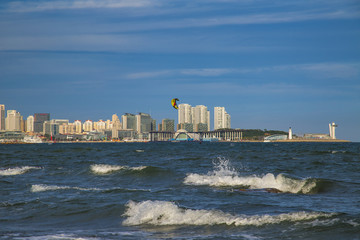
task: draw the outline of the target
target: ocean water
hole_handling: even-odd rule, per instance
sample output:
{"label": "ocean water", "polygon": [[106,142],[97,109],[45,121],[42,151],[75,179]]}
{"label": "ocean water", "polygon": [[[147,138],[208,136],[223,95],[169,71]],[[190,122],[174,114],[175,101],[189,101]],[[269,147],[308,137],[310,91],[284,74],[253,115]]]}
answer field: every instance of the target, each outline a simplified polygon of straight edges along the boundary
{"label": "ocean water", "polygon": [[228,239],[360,239],[360,143],[193,143],[80,143],[64,144],[0,145],[0,239]]}

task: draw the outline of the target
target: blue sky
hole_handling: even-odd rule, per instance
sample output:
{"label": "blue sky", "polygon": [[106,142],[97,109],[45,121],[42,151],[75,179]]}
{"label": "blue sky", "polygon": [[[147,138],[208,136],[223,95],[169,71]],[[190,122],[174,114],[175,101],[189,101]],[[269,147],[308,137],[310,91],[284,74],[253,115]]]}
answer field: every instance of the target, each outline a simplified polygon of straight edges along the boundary
{"label": "blue sky", "polygon": [[112,114],[146,112],[159,122],[164,118],[177,119],[177,113],[170,105],[171,98],[178,97],[181,103],[207,106],[213,116],[213,106],[224,106],[232,118],[232,128],[278,129],[287,131],[290,126],[295,134],[314,133],[328,133],[328,123],[335,122],[339,125],[336,132],[338,138],[360,141],[360,2],[356,0],[269,1],[265,0],[172,0],[77,0],[73,1],[59,0],[47,1],[39,0],[13,1],[1,0],[0,5],[0,103],[6,105],[6,109],[17,109],[24,117],[37,112],[51,112],[51,118],[61,118],[87,120],[110,119]]}

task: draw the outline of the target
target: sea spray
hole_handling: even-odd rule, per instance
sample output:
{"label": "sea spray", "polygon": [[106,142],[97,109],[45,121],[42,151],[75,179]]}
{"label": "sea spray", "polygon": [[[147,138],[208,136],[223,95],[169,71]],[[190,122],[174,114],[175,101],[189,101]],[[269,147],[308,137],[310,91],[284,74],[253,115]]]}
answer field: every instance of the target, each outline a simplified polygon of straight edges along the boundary
{"label": "sea spray", "polygon": [[284,222],[296,222],[312,220],[322,218],[328,218],[336,214],[333,213],[309,212],[300,211],[302,212],[285,213],[276,215],[267,215],[269,214],[251,216],[243,215],[234,215],[217,210],[195,210],[182,208],[178,207],[175,203],[166,201],[151,201],[150,200],[137,203],[133,201],[129,201],[126,205],[126,211],[123,216],[128,217],[123,221],[123,225],[140,225],[144,224],[157,225],[217,225],[222,224],[240,226],[252,225],[253,226],[259,226],[267,224],[278,224]]}
{"label": "sea spray", "polygon": [[263,176],[258,176],[254,175],[248,176],[239,176],[239,173],[235,171],[233,167],[230,165],[230,161],[225,159],[220,159],[216,162],[213,162],[214,166],[214,170],[205,174],[199,174],[193,173],[187,174],[186,178],[184,179],[184,183],[188,185],[206,185],[220,187],[243,187],[253,189],[276,189],[282,192],[299,193],[307,194],[309,193],[313,193],[316,186],[316,180],[312,179],[298,179],[288,176],[284,174],[278,174],[276,177],[273,173],[268,173]]}

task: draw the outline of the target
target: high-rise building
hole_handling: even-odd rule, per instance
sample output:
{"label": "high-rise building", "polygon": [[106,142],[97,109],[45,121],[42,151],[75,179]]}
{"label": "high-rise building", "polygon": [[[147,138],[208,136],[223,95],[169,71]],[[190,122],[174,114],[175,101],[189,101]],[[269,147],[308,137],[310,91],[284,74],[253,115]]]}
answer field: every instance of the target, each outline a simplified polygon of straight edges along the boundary
{"label": "high-rise building", "polygon": [[101,120],[97,121],[99,122],[94,122],[94,129],[99,132],[104,131],[106,129],[106,125],[105,121]]}
{"label": "high-rise building", "polygon": [[77,134],[81,134],[82,132],[82,124],[81,120],[76,120],[74,121],[75,129],[75,133]]}
{"label": "high-rise building", "polygon": [[93,124],[92,120],[86,120],[83,125],[83,131],[86,132],[91,132],[93,129]]}
{"label": "high-rise building", "polygon": [[230,115],[226,112],[224,107],[214,107],[214,130],[225,128],[231,128],[231,119]]}
{"label": "high-rise building", "polygon": [[60,125],[64,124],[68,124],[68,120],[58,119],[52,119],[54,120],[46,121],[43,124],[43,135],[47,135],[52,136],[58,135],[60,132]]}
{"label": "high-rise building", "polygon": [[126,130],[130,130],[130,129],[134,130],[138,129],[137,128],[136,118],[134,114],[126,113],[124,114],[126,115],[122,115],[122,129]]}
{"label": "high-rise building", "polygon": [[5,105],[1,104],[0,105],[0,131],[3,130],[5,130]]}
{"label": "high-rise building", "polygon": [[6,128],[5,129],[9,131],[21,131],[21,117],[20,113],[15,110],[8,110],[7,112],[7,116],[5,119],[5,124]]}
{"label": "high-rise building", "polygon": [[142,133],[149,132],[156,129],[154,129],[154,124],[153,120],[149,114],[143,113],[138,113],[140,114],[136,115],[136,121],[137,125],[136,130],[138,133]]}
{"label": "high-rise building", "polygon": [[118,132],[118,131],[122,129],[121,124],[121,123],[118,116],[115,114],[113,114],[112,117],[112,138],[113,138],[117,139],[119,137]]}
{"label": "high-rise building", "polygon": [[105,121],[106,130],[111,130],[112,128],[112,124],[111,119],[110,121],[109,119]]}
{"label": "high-rise building", "polygon": [[27,129],[26,127],[26,132],[34,132],[34,117],[35,116],[31,115],[29,117],[28,115],[27,121],[27,125],[26,123]]}
{"label": "high-rise building", "polygon": [[192,121],[194,128],[195,131],[210,131],[210,111],[208,111],[206,106],[202,105],[197,105],[197,106],[192,108]]}
{"label": "high-rise building", "polygon": [[50,121],[50,113],[35,113],[34,116],[34,132],[39,133],[43,133],[43,123],[46,121]]}
{"label": "high-rise building", "polygon": [[192,123],[192,109],[191,105],[187,104],[179,104],[178,107],[178,124],[187,123]]}
{"label": "high-rise building", "polygon": [[162,120],[161,129],[159,127],[159,131],[172,132],[174,132],[175,126],[175,121],[171,119],[164,119]]}

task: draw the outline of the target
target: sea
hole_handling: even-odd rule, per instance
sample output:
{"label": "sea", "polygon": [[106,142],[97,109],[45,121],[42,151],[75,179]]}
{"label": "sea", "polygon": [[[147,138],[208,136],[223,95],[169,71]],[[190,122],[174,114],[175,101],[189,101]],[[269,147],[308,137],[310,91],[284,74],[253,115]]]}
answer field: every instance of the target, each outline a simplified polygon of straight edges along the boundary
{"label": "sea", "polygon": [[53,239],[245,239],[251,240],[264,239],[360,239],[360,143],[257,143],[235,142],[151,142],[147,143],[71,143],[0,145],[0,239],[30,239],[34,240]]}

